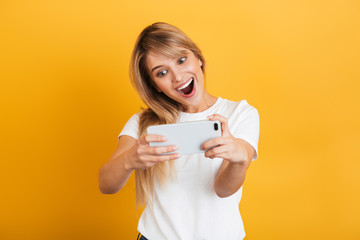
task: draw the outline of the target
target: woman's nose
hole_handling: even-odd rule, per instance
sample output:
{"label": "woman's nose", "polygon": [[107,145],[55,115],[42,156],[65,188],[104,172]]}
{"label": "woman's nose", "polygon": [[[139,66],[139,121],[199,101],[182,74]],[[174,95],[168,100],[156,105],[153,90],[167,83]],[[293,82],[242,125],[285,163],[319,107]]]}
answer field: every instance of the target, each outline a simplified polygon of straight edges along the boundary
{"label": "woman's nose", "polygon": [[183,77],[182,71],[179,69],[175,69],[174,72],[174,80],[175,82],[179,82],[182,81]]}

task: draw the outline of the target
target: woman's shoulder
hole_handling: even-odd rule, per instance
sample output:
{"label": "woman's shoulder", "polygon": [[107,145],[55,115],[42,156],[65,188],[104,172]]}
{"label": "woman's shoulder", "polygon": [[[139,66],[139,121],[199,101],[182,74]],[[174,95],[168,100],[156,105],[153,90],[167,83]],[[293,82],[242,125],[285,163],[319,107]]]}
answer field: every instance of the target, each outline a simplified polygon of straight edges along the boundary
{"label": "woman's shoulder", "polygon": [[140,116],[141,112],[136,112],[138,113],[132,113],[128,119],[128,121],[139,121]]}
{"label": "woman's shoulder", "polygon": [[141,112],[136,112],[138,113],[132,113],[134,114],[130,117],[133,118],[138,120],[140,118],[141,114]]}
{"label": "woman's shoulder", "polygon": [[139,120],[142,115],[146,115],[152,113],[152,111],[148,108],[141,108],[139,111],[135,112],[133,112],[129,119],[130,121],[130,119],[134,120],[139,121]]}
{"label": "woman's shoulder", "polygon": [[256,108],[248,103],[248,101],[244,99],[242,100],[237,101],[226,99],[222,99],[223,105],[224,107],[233,109],[235,111],[242,112],[240,111],[252,110],[256,110]]}

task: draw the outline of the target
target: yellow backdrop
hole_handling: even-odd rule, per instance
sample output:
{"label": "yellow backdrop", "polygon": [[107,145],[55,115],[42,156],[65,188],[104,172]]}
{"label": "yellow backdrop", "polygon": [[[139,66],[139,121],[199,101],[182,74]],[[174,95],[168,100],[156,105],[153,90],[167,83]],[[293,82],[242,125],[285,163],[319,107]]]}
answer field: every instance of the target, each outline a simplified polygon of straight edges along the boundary
{"label": "yellow backdrop", "polygon": [[360,156],[358,151],[360,128],[359,96],[360,64],[360,3],[354,0],[320,1],[249,1],[193,1],[145,1],[29,1],[3,0],[0,4],[0,50],[1,158],[0,239],[136,239],[138,214],[135,207],[134,182],[133,176],[122,191],[113,195],[102,195],[98,188],[98,169],[109,159],[117,144],[117,136],[130,116],[144,106],[129,82],[128,73],[129,59],[136,37],[145,26],[157,21],[163,21],[176,25],[191,37],[201,48],[208,62],[207,87],[211,94],[238,101],[244,99],[259,110],[261,124],[259,148],[259,157],[249,168],[240,207],[248,240],[275,239],[360,239],[359,178]]}

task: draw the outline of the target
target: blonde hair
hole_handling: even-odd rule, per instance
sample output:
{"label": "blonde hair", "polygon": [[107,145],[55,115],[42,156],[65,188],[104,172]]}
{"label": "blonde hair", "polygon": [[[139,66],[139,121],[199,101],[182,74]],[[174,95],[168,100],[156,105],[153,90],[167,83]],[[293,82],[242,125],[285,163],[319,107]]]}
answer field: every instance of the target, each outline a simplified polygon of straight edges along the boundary
{"label": "blonde hair", "polygon": [[[155,52],[171,58],[180,57],[184,54],[177,47],[185,48],[192,51],[195,56],[202,62],[202,71],[205,77],[205,60],[200,50],[192,40],[183,32],[175,26],[161,22],[157,22],[147,27],[141,32],[136,41],[131,57],[129,73],[133,86],[135,87],[144,103],[149,107],[140,113],[139,127],[139,138],[145,135],[147,127],[151,125],[168,124],[176,122],[180,114],[182,107],[179,103],[165,95],[163,92],[158,92],[147,67],[146,62],[146,57],[149,52]],[[163,185],[168,177],[172,176],[173,161],[167,161],[158,163],[147,169],[135,169],[136,196],[137,204],[145,204],[145,202],[151,203],[154,190],[155,180],[158,184]]]}

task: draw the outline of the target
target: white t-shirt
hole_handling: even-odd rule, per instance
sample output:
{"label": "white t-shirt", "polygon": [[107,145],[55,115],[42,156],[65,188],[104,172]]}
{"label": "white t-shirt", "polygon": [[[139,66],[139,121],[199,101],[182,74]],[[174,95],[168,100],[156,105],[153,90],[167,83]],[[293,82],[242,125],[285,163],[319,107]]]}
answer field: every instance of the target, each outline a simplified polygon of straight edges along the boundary
{"label": "white t-shirt", "polygon": [[[177,173],[175,179],[167,181],[163,188],[155,184],[155,188],[152,208],[146,206],[140,218],[138,225],[138,229],[148,240],[167,240],[171,239],[192,240],[217,240],[221,239],[234,240],[240,240],[245,237],[245,233],[243,224],[239,209],[239,204],[242,194],[242,186],[237,192],[230,196],[225,198],[218,197],[213,186],[215,177],[222,163],[223,159],[219,158],[210,159],[205,157],[203,152],[198,154],[185,155],[176,160],[174,165]],[[237,102],[227,100],[219,97],[214,105],[202,112],[196,113],[189,113],[181,112],[179,122],[204,120],[211,114],[220,114],[228,119],[229,128],[231,133],[234,137],[243,139],[253,146],[256,152],[254,160],[258,157],[259,117],[258,111],[244,100]],[[139,113],[133,115],[128,121],[119,135],[128,135],[136,139],[138,138],[138,129]]]}

